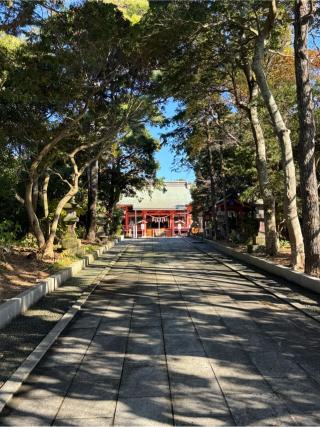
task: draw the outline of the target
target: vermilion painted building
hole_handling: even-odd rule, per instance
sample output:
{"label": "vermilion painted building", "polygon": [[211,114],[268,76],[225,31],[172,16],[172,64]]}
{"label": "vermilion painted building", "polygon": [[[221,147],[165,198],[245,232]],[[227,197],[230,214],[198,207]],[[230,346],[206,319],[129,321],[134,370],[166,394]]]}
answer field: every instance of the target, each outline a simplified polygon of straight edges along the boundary
{"label": "vermilion painted building", "polygon": [[187,234],[192,222],[190,184],[185,181],[173,181],[164,183],[163,189],[156,189],[152,188],[139,192],[133,197],[121,197],[118,207],[123,209],[124,214],[123,219],[123,228],[125,236],[130,237],[154,237],[163,236],[170,237],[181,234]]}

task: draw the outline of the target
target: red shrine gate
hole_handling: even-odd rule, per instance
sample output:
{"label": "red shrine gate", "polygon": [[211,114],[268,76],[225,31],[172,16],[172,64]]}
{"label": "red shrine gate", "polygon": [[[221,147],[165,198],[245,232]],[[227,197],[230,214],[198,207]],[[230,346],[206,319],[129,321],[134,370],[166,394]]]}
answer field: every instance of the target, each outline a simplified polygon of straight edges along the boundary
{"label": "red shrine gate", "polygon": [[132,207],[118,205],[124,210],[123,224],[123,230],[126,237],[136,237],[135,232],[137,233],[137,237],[157,237],[161,236],[166,237],[171,237],[182,234],[187,234],[192,223],[191,206],[187,206],[184,210],[133,210]]}

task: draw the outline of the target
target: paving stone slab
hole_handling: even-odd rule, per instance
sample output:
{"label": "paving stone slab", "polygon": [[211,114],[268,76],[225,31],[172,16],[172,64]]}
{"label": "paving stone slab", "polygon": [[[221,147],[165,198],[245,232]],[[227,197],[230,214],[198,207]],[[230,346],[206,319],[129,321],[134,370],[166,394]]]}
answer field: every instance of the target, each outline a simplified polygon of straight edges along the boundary
{"label": "paving stone slab", "polygon": [[93,354],[102,352],[106,352],[109,354],[113,353],[124,354],[126,349],[127,341],[127,336],[119,336],[111,334],[105,334],[103,335],[96,335],[91,342],[87,352],[88,354],[93,353]]}
{"label": "paving stone slab", "polygon": [[110,324],[111,323],[101,323],[98,328],[96,332],[96,336],[103,335],[109,335],[111,334],[115,336],[127,336],[129,333],[129,328],[130,322],[125,321],[127,322],[118,322],[120,323],[115,322]]}
{"label": "paving stone slab", "polygon": [[127,351],[130,356],[147,356],[151,355],[160,356],[164,355],[164,347],[161,333],[161,329],[148,329],[153,332],[149,333],[143,334],[134,333],[130,334]]}
{"label": "paving stone slab", "polygon": [[171,392],[173,397],[177,396],[194,397],[201,396],[201,398],[207,393],[216,393],[221,395],[221,390],[216,378],[212,373],[207,376],[205,374],[197,372],[198,373],[186,372],[174,372],[170,371],[169,378],[170,376],[170,386]]}
{"label": "paving stone slab", "polygon": [[1,426],[48,426],[51,424],[52,420],[53,419],[49,416],[40,417],[42,416],[38,415],[39,416],[34,415],[34,416],[23,413],[19,413],[17,414],[11,414],[7,416],[4,416],[0,418]]}
{"label": "paving stone slab", "polygon": [[60,419],[56,419],[54,423],[52,424],[55,426],[82,426],[86,427],[95,426],[109,426],[113,425],[113,418],[100,417],[97,417],[93,418],[74,418]]}
{"label": "paving stone slab", "polygon": [[101,317],[96,314],[92,314],[82,313],[75,318],[70,326],[70,330],[75,329],[96,328],[99,324],[101,320]]}
{"label": "paving stone slab", "polygon": [[204,351],[200,341],[196,334],[188,333],[183,334],[165,334],[165,339],[166,353],[169,355],[191,355],[200,356],[204,355]]}
{"label": "paving stone slab", "polygon": [[204,426],[211,425],[209,426],[218,425],[234,425],[234,423],[227,406],[222,396],[214,391],[205,390],[200,393],[190,393],[189,396],[176,394],[173,399],[173,408],[175,424],[179,426],[192,425]]}
{"label": "paving stone slab", "polygon": [[250,355],[251,359],[262,375],[270,377],[274,377],[278,378],[285,377],[285,378],[291,375],[303,375],[304,373],[300,366],[292,360],[288,358],[284,358],[279,352],[271,351],[260,351]]}
{"label": "paving stone slab", "polygon": [[158,317],[160,316],[160,308],[158,303],[148,303],[150,304],[143,305],[139,304],[135,304],[133,311],[133,316],[134,318],[138,317],[147,317],[147,318],[155,316]]}
{"label": "paving stone slab", "polygon": [[156,328],[154,327],[160,328],[161,326],[161,318],[157,316],[149,316],[151,317],[143,316],[139,316],[141,317],[136,317],[132,318],[131,324],[131,328],[133,331],[136,330],[140,330],[144,328]]}
{"label": "paving stone slab", "polygon": [[163,329],[165,335],[174,334],[192,334],[196,333],[194,325],[191,320],[188,316],[182,317],[183,316],[178,316],[175,318],[169,318],[163,317],[162,321],[162,325]]}
{"label": "paving stone slab", "polygon": [[131,363],[129,364],[125,363],[123,372],[121,384],[119,392],[120,397],[140,397],[163,396],[169,396],[169,391],[168,376],[164,365],[160,365],[159,363],[154,364],[136,363]]}
{"label": "paving stone slab", "polygon": [[118,391],[120,380],[120,378],[111,378],[103,377],[99,378],[99,376],[93,374],[93,376],[89,375],[81,375],[77,374],[74,378],[67,392],[67,397],[78,398],[93,399],[102,400],[106,399],[108,400],[116,398]]}
{"label": "paving stone slab", "polygon": [[117,406],[115,418],[115,426],[173,426],[171,403],[169,397],[153,397],[144,397],[128,398],[120,397]]}
{"label": "paving stone slab", "polygon": [[236,425],[242,426],[253,425],[261,425],[265,426],[269,425],[274,426],[287,425],[285,426],[293,425],[297,425],[295,420],[291,415],[283,401],[275,395],[271,394],[258,395],[242,394],[231,395],[227,394],[226,398]]}
{"label": "paving stone slab", "polygon": [[83,359],[79,368],[79,372],[92,373],[99,375],[103,375],[111,377],[118,378],[121,374],[124,359],[124,355],[115,353],[98,352],[100,353],[95,353],[87,354]]}
{"label": "paving stone slab", "polygon": [[108,398],[110,393],[106,393],[106,396],[90,396],[90,394],[84,394],[79,397],[65,397],[57,415],[57,420],[63,418],[63,419],[75,417],[76,413],[76,418],[93,418],[97,417],[102,418],[111,418],[114,413],[116,405],[116,400],[112,398]]}
{"label": "paving stone slab", "polygon": [[83,352],[72,352],[72,349],[61,348],[58,350],[49,350],[43,362],[43,368],[52,368],[59,369],[62,367],[68,366],[72,367],[81,363],[83,359],[85,352],[85,348]]}
{"label": "paving stone slab", "polygon": [[121,318],[105,318],[107,317],[102,318],[101,322],[98,327],[98,330],[105,330],[108,328],[121,327],[119,326],[129,328],[131,319],[130,320],[130,315],[126,316],[121,316]]}
{"label": "paving stone slab", "polygon": [[[31,392],[28,396],[18,397],[20,396],[15,397],[8,407],[8,410],[3,413],[0,419],[0,425],[28,425],[26,420],[30,421],[30,425],[50,425],[54,419],[55,415],[63,401],[63,396],[60,396],[54,393],[41,393],[31,394]],[[40,401],[46,402],[46,404],[39,405]]]}

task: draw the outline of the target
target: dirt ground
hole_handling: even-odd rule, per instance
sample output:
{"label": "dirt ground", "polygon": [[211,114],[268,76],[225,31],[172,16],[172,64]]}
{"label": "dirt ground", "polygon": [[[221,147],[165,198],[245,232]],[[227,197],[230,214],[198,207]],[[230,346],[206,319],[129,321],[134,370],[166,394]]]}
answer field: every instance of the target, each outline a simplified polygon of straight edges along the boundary
{"label": "dirt ground", "polygon": [[280,248],[279,251],[278,255],[274,256],[267,256],[263,254],[254,254],[254,255],[259,257],[270,261],[276,264],[282,265],[288,267],[290,267],[290,260],[291,254],[290,249],[286,248]]}
{"label": "dirt ground", "polygon": [[0,259],[0,303],[7,299],[12,297],[24,291],[26,287],[33,286],[36,282],[49,276],[51,273],[53,262],[46,262],[37,260],[35,251],[29,250],[20,250],[12,250],[12,252],[4,255],[4,259]]}
{"label": "dirt ground", "polygon": [[[251,255],[270,261],[276,264],[288,267],[290,267],[290,259],[291,253],[290,248],[286,247],[280,247],[278,255],[274,256],[267,256],[263,253],[255,252],[257,253],[252,253]],[[219,244],[222,244],[231,247],[235,250],[243,253],[247,253],[247,246],[245,245],[234,244],[230,242],[224,241],[218,241]]]}
{"label": "dirt ground", "polygon": [[[73,256],[66,256],[61,253],[55,252],[55,258],[52,260],[38,260],[36,254],[36,250],[17,247],[12,247],[10,253],[5,253],[0,259],[0,304],[6,300],[13,297],[22,292],[28,287],[32,286],[59,270],[66,267],[77,259]],[[82,239],[82,248],[85,254],[100,246],[98,243],[92,243]]]}

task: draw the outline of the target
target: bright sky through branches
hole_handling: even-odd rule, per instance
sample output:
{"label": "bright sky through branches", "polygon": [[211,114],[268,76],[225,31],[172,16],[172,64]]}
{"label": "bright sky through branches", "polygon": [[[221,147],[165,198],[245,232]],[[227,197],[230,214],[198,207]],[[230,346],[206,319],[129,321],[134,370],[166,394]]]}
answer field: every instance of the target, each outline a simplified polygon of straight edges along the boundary
{"label": "bright sky through branches", "polygon": [[[158,177],[168,180],[184,179],[190,182],[195,179],[193,170],[190,169],[186,170],[185,168],[180,170],[176,171],[176,166],[173,152],[171,146],[163,146],[157,154],[156,157],[160,164],[160,168],[157,174]],[[167,119],[173,116],[177,107],[177,103],[173,100],[169,100],[166,104],[164,108],[164,114]],[[164,129],[158,126],[149,126],[148,129],[153,137],[160,138],[161,134],[174,129],[172,125]]]}

